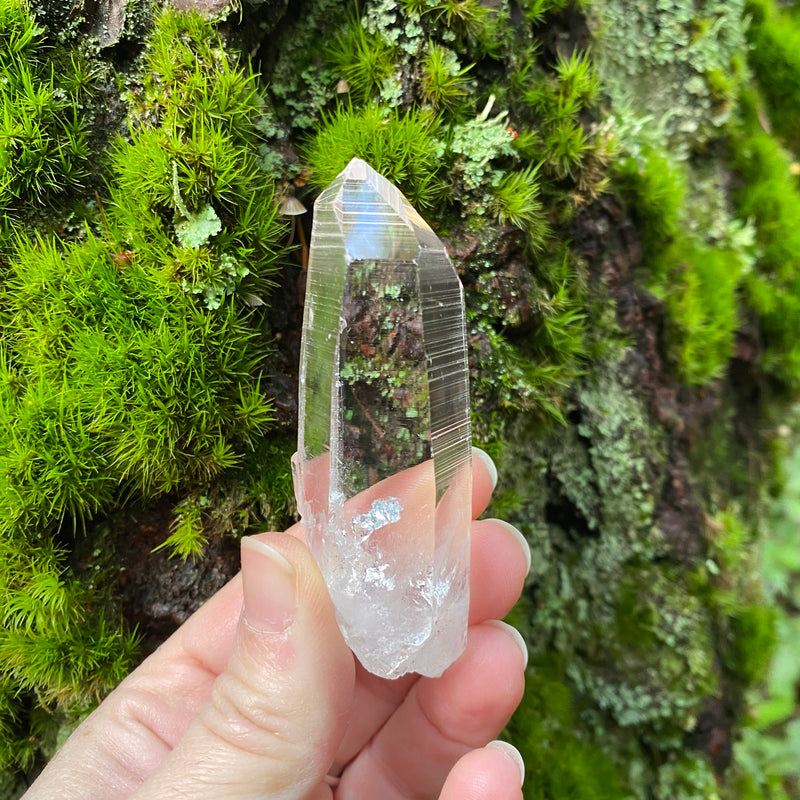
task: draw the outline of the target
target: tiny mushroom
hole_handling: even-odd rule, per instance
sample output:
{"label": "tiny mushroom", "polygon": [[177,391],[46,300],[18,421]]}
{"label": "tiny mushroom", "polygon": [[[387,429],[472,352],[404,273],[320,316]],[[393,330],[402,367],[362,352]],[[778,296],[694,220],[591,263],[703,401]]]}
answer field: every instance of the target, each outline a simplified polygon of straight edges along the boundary
{"label": "tiny mushroom", "polygon": [[301,215],[307,212],[306,208],[294,195],[290,194],[283,198],[279,206],[279,213],[285,216],[296,216]]}
{"label": "tiny mushroom", "polygon": [[301,262],[303,270],[307,270],[308,264],[308,249],[304,229],[302,224],[298,219],[299,216],[307,212],[306,207],[292,194],[287,194],[279,204],[278,211],[281,215],[292,217],[292,231],[290,236],[289,245],[293,240],[296,231],[301,247]]}

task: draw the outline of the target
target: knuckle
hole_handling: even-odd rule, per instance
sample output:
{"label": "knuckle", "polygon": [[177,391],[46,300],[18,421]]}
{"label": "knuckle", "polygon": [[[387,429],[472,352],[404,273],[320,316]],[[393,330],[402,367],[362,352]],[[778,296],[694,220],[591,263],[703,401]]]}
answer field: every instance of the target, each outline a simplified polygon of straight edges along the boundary
{"label": "knuckle", "polygon": [[292,716],[290,705],[283,692],[266,693],[262,690],[256,690],[247,679],[233,672],[224,672],[216,679],[209,701],[202,710],[199,720],[214,737],[225,745],[240,751],[272,759],[283,759],[290,748],[293,752],[304,742],[299,734],[297,722]]}

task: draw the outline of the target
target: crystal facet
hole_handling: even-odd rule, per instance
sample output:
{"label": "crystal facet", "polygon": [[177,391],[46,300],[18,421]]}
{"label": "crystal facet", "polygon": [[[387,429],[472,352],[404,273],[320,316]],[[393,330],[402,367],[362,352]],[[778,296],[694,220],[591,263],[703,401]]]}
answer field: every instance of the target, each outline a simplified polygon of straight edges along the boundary
{"label": "crystal facet", "polygon": [[465,647],[469,593],[469,527],[471,516],[471,449],[464,309],[461,284],[441,242],[395,186],[358,158],[353,160],[316,201],[308,272],[300,374],[299,450],[294,462],[296,493],[309,544],[326,580],[345,639],[368,671],[391,679],[411,671],[437,677]]}

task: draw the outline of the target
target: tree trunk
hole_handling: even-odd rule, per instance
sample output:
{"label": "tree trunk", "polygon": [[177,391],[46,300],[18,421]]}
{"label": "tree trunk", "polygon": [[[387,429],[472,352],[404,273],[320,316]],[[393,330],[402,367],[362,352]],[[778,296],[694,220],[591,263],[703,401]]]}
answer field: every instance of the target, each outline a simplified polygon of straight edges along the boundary
{"label": "tree trunk", "polygon": [[[399,184],[446,243],[465,287],[475,442],[494,456],[500,477],[490,513],[518,525],[532,546],[533,565],[523,598],[511,616],[531,648],[526,697],[506,732],[527,760],[526,798],[797,797],[797,782],[779,758],[791,752],[793,698],[760,723],[747,716],[767,671],[774,646],[791,661],[791,558],[774,557],[766,594],[759,560],[792,438],[790,409],[800,383],[800,189],[797,184],[800,10],[768,0],[641,2],[630,0],[362,0],[228,2],[187,0],[168,13],[135,0],[64,3],[0,0],[6,129],[0,128],[0,259],[4,267],[0,465],[5,633],[0,634],[1,796],[17,797],[77,718],[237,570],[240,535],[289,523],[295,513],[288,460],[296,438],[299,341],[310,216],[277,217],[277,203],[292,195],[309,209],[323,184],[357,154]],[[24,64],[49,104],[36,116],[16,86]],[[14,35],[33,24],[32,43],[12,55]],[[101,654],[90,666],[77,655],[89,641]],[[216,148],[213,158],[203,151],[200,119]],[[787,667],[783,686],[799,678]]]}

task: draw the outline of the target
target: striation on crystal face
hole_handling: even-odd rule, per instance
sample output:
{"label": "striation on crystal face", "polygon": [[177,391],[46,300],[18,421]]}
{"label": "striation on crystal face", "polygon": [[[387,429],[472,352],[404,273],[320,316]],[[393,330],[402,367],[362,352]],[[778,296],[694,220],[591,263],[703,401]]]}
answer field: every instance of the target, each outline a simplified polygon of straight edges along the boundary
{"label": "striation on crystal face", "polygon": [[295,490],[309,545],[325,577],[346,641],[368,671],[391,679],[412,671],[438,677],[465,647],[469,596],[469,527],[471,516],[471,445],[464,309],[461,284],[441,242],[395,186],[362,161],[355,158],[316,201],[307,284],[300,373],[299,450],[294,462]]}

